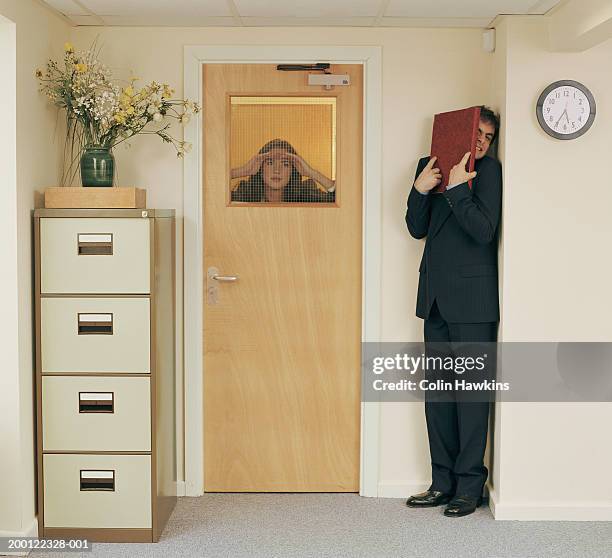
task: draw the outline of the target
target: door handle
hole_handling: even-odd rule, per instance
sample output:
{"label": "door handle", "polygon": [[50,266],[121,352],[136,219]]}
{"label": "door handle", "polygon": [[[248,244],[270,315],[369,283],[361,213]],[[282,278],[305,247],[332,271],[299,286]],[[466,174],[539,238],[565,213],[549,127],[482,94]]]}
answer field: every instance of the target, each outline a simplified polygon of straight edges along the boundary
{"label": "door handle", "polygon": [[234,282],[238,280],[238,276],[232,275],[225,276],[221,275],[215,275],[211,276],[211,279],[222,282]]}
{"label": "door handle", "polygon": [[207,284],[206,288],[207,292],[207,301],[209,305],[216,305],[219,301],[219,290],[218,283],[223,282],[232,283],[238,280],[238,275],[221,275],[216,267],[209,267],[207,271]]}

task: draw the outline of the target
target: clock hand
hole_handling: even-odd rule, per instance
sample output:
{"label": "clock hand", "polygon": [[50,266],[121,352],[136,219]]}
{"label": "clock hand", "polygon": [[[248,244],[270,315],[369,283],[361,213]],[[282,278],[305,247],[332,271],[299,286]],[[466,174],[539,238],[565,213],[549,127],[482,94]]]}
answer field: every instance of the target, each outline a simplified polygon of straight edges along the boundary
{"label": "clock hand", "polygon": [[558,125],[560,121],[563,116],[563,114],[566,114],[566,110],[564,109],[563,113],[561,114],[559,118],[555,124],[555,126]]}
{"label": "clock hand", "polygon": [[564,110],[561,114],[559,118],[555,124],[555,126],[558,125],[563,116],[564,115],[565,115],[569,124],[569,117],[567,111],[568,101],[566,101],[566,106],[565,104]]}

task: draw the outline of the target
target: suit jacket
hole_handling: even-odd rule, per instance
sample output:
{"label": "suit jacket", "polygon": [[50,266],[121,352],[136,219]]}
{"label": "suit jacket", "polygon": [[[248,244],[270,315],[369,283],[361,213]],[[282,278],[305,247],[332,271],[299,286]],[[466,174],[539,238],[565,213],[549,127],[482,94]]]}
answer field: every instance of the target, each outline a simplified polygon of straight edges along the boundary
{"label": "suit jacket", "polygon": [[[447,322],[460,323],[499,322],[499,310],[497,264],[497,253],[502,196],[502,183],[501,164],[493,158],[486,156],[475,161],[476,174],[471,191],[466,181],[440,194],[421,194],[412,186],[407,202],[406,223],[410,234],[417,239],[427,237],[419,269],[419,279],[416,312],[417,317],[427,318],[435,299],[442,316]],[[415,176],[415,180],[429,160],[429,156],[420,158]]]}

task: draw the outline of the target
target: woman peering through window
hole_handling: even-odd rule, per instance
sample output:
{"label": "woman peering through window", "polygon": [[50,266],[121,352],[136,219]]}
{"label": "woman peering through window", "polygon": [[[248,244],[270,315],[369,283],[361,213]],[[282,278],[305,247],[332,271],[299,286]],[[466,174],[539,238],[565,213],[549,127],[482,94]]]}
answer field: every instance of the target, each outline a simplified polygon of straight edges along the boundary
{"label": "woman peering through window", "polygon": [[[269,203],[284,202],[312,202],[333,203],[335,199],[335,182],[313,168],[301,157],[297,153],[290,143],[281,139],[274,139],[263,146],[258,153],[244,165],[231,170],[231,179],[245,177],[231,193],[231,200],[241,202],[265,202]],[[320,190],[318,183],[325,191]]]}

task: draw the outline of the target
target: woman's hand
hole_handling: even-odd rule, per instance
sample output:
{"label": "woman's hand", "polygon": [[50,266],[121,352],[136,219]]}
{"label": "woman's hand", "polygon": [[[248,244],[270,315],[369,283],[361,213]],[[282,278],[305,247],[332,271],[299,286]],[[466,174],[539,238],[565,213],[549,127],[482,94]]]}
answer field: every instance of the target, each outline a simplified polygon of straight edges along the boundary
{"label": "woman's hand", "polygon": [[424,194],[430,191],[440,183],[442,176],[439,169],[434,167],[433,166],[437,158],[436,156],[432,156],[415,181],[414,184],[415,189]]}
{"label": "woman's hand", "polygon": [[466,172],[466,165],[468,161],[471,153],[467,151],[459,163],[452,167],[449,176],[449,180],[448,184],[451,186],[461,184],[475,177],[477,173],[476,171],[470,172]]}
{"label": "woman's hand", "polygon": [[335,182],[311,167],[303,158],[296,154],[288,153],[286,155],[291,161],[294,167],[301,175],[312,179],[321,185],[328,191],[333,191],[335,186]]}
{"label": "woman's hand", "polygon": [[260,169],[263,161],[267,158],[267,154],[258,154],[253,157],[244,165],[240,167],[231,170],[231,179],[239,178],[245,176],[251,176],[256,174]]}
{"label": "woman's hand", "polygon": [[309,178],[315,178],[311,175],[315,172],[306,162],[303,158],[296,154],[288,153],[286,155],[291,161],[293,165],[300,174]]}

